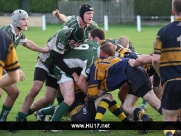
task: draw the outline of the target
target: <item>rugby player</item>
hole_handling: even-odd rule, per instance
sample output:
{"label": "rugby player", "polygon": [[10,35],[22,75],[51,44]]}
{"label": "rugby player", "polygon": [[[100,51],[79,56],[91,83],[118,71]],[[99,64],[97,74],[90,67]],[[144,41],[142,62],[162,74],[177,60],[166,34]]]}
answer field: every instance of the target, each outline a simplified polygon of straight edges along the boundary
{"label": "rugby player", "polygon": [[135,108],[134,105],[140,96],[141,97],[147,101],[151,106],[161,113],[160,102],[160,101],[155,95],[151,87],[151,83],[149,78],[145,70],[141,67],[132,68],[128,63],[129,59],[116,57],[109,52],[111,47],[112,49],[114,45],[109,42],[108,42],[106,43],[105,43],[100,47],[101,49],[100,59],[96,60],[92,66],[91,68],[89,81],[88,88],[88,98],[90,101],[97,97],[98,93],[98,88],[102,90],[111,91],[115,90],[121,87],[122,84],[126,82],[129,84],[132,89],[132,94],[127,94],[126,98],[122,106],[123,110],[137,118],[142,120],[143,121],[152,121],[152,118],[142,112],[140,108]]}
{"label": "rugby player", "polygon": [[[102,94],[102,90],[98,90],[100,91],[100,97],[96,98],[94,102],[95,103],[91,103],[85,102],[85,99],[86,95],[77,87],[75,87],[75,100],[71,107],[69,108],[70,118],[72,122],[89,122],[87,121],[94,122],[101,122],[104,115],[107,109],[109,109],[110,112],[121,120],[126,126],[126,127],[130,127],[136,124],[131,124],[129,120],[122,111],[119,107],[120,107],[114,99],[110,93]],[[53,106],[46,108],[41,108],[43,109],[39,110],[39,115],[43,116],[48,115],[53,115],[54,111],[56,110],[57,106]],[[51,128],[45,128],[48,129],[44,131],[56,132],[60,132],[56,126],[51,126]],[[108,132],[111,130],[92,130],[92,132],[98,131],[99,132]],[[58,130],[55,130],[56,129]]]}
{"label": "rugby player", "polygon": [[[85,37],[87,38],[88,32],[94,28],[97,28],[98,26],[93,20],[92,22],[94,11],[94,10],[92,6],[92,5],[85,3],[86,4],[82,4],[79,9],[79,16],[75,17],[77,16],[65,16],[64,14],[60,14],[58,10],[56,8],[56,10],[52,12],[52,15],[57,17],[60,21],[64,22],[63,27],[62,25],[62,29],[73,28],[79,28],[79,27],[84,29],[85,33]],[[35,114],[36,116],[36,113]]]}
{"label": "rugby player", "polygon": [[93,9],[92,5],[85,3],[86,4],[82,4],[79,9],[79,16],[75,16],[67,17],[63,14],[60,14],[58,10],[53,11],[52,14],[57,17],[60,21],[65,22],[62,27],[62,29],[72,28],[76,28],[80,27],[84,29],[86,34],[86,38],[88,38],[88,32],[93,29],[98,27],[97,23],[96,23],[91,19],[93,19],[94,11],[94,7]]}
{"label": "rugby player", "polygon": [[[28,28],[28,15],[26,11],[19,9],[17,10],[15,10],[12,14],[12,24],[7,25],[0,28],[1,29],[8,34],[9,37],[12,43],[15,48],[20,44],[29,49],[37,52],[41,52],[44,53],[49,51],[49,47],[45,46],[47,47],[42,48],[37,45],[33,42],[25,37],[25,36],[22,32],[22,30],[26,31]],[[0,116],[0,120],[2,121],[6,121],[7,116],[17,98],[19,94],[19,91],[15,83],[10,85],[2,88],[4,90],[9,94],[7,98],[4,102],[2,108]],[[20,79],[22,82],[25,78],[25,74],[19,69]],[[5,71],[4,72],[5,74]]]}
{"label": "rugby player", "polygon": [[181,51],[180,46],[181,40],[180,35],[181,37],[181,0],[172,0],[172,13],[174,16],[174,21],[166,26],[160,29],[157,34],[154,45],[154,49],[153,60],[152,58],[153,65],[158,74],[161,78],[161,83],[163,87],[163,93],[161,101],[162,110],[163,114],[164,126],[163,124],[164,135],[167,136],[173,136],[175,132],[176,128],[176,124],[172,123],[177,121],[177,117],[179,113],[181,106],[181,100],[180,102],[181,96],[181,63],[180,65],[181,57]]}
{"label": "rugby player", "polygon": [[[57,91],[59,88],[58,84],[56,83],[56,79],[54,75],[54,67],[58,67],[70,74],[74,79],[76,81],[78,80],[78,76],[74,71],[74,70],[69,68],[64,62],[63,60],[62,60],[65,53],[77,46],[82,42],[84,41],[84,30],[81,28],[68,28],[70,29],[65,29],[61,30],[56,33],[51,37],[50,38],[47,43],[47,46],[49,46],[50,50],[48,53],[41,53],[39,54],[35,68],[33,85],[31,89],[27,95],[21,108],[21,111],[19,112],[18,113],[16,121],[23,121],[26,117],[26,116],[31,114],[35,111],[45,106],[54,100],[55,99],[51,97],[55,97]],[[41,100],[37,106],[37,109],[30,109],[34,99],[37,95],[41,89],[45,80],[46,80],[46,90],[49,90],[49,92],[47,91],[44,98],[42,103]],[[66,86],[69,87],[73,84],[72,83],[66,82]],[[62,86],[60,90],[65,90]],[[64,97],[65,100],[70,99],[66,97],[67,98]]]}
{"label": "rugby player", "polygon": [[[9,38],[6,33],[1,30],[0,31],[0,42],[1,40],[0,52],[1,56],[0,54],[0,87],[3,87],[8,86],[19,81],[19,74],[18,70],[20,67],[16,53],[15,48],[14,48],[12,43],[10,39]],[[2,76],[3,72],[3,68],[4,69],[8,72]],[[9,93],[8,95],[10,95]]]}

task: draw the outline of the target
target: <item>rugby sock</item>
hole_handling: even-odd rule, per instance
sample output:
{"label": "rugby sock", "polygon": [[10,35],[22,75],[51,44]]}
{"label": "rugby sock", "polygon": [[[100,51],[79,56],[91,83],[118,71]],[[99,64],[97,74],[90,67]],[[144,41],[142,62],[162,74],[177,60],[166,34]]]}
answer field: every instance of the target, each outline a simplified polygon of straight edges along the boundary
{"label": "rugby sock", "polygon": [[60,121],[63,116],[67,111],[69,107],[65,102],[63,102],[59,104],[52,117],[51,122]]}
{"label": "rugby sock", "polygon": [[126,121],[130,121],[126,116],[120,107],[115,100],[110,104],[109,108],[110,112],[111,112],[122,121],[125,122]]}
{"label": "rugby sock", "polygon": [[165,136],[169,136],[174,135],[175,131],[175,127],[174,123],[170,122],[163,122],[162,128]]}
{"label": "rugby sock", "polygon": [[29,108],[27,116],[33,114],[35,112],[33,111],[30,109]]}
{"label": "rugby sock", "polygon": [[142,98],[142,102],[141,106],[145,106],[146,107],[147,102],[143,99]]}
{"label": "rugby sock", "polygon": [[13,106],[9,107],[8,107],[3,104],[2,109],[0,116],[0,122],[5,122],[10,111],[12,107]]}
{"label": "rugby sock", "polygon": [[[169,131],[167,132],[166,130],[164,133],[165,136],[173,136],[173,133]],[[165,133],[166,133],[166,134],[165,135]]]}
{"label": "rugby sock", "polygon": [[53,115],[55,107],[56,106],[49,106],[51,107],[43,108],[40,110],[38,111],[43,115]]}
{"label": "rugby sock", "polygon": [[149,116],[143,113],[141,109],[142,108],[135,108],[135,111],[134,109],[133,114],[136,119],[140,119],[143,120],[149,117]]}
{"label": "rugby sock", "polygon": [[16,122],[21,122],[26,118],[26,114],[22,113],[23,112],[18,112],[16,119]]}
{"label": "rugby sock", "polygon": [[103,116],[108,108],[111,102],[112,101],[110,101],[106,99],[102,99],[98,105],[96,114],[95,118],[95,122],[101,122],[101,121],[103,117]]}

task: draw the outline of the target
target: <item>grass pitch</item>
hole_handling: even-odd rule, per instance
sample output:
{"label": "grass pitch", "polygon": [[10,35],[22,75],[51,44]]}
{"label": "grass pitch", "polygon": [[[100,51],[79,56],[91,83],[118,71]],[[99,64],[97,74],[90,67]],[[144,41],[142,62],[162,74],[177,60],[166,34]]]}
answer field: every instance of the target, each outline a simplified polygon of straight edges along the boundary
{"label": "grass pitch", "polygon": [[[108,31],[106,31],[106,38],[118,38],[121,36],[127,36],[130,40],[136,49],[138,53],[147,54],[152,53],[153,49],[152,45],[155,39],[157,32],[162,26],[142,26],[141,32],[137,32],[136,25],[110,25]],[[33,81],[34,68],[38,54],[37,52],[34,52],[25,48],[21,44],[16,48],[21,68],[26,76],[26,80],[22,82],[16,83],[20,91],[20,94],[14,105],[14,106],[9,114],[7,121],[14,121],[17,114],[20,109],[26,95],[29,91],[32,85]],[[0,136],[25,136],[23,135],[30,136],[45,136],[62,135],[67,136],[71,135],[78,136],[95,136],[93,135],[100,136],[106,135],[113,136],[133,136],[138,135],[138,131],[134,130],[127,131],[123,130],[116,130],[110,131],[112,132],[108,134],[102,133],[92,133],[88,130],[63,130],[62,134],[49,133],[45,133],[41,131],[35,131],[21,130],[16,133],[12,134],[9,132],[4,130],[0,130]],[[45,45],[50,36],[51,36],[57,31],[61,28],[61,24],[57,25],[47,25],[45,32],[39,27],[30,27],[28,31],[24,32],[27,38],[31,40],[41,47]],[[146,113],[152,117],[154,121],[161,121],[162,117],[152,108],[148,104]],[[119,120],[107,111],[103,119],[105,121],[117,121]],[[153,136],[163,136],[163,132],[160,130],[152,130],[146,135]],[[44,95],[45,90],[44,86],[36,98],[36,99],[43,95]],[[36,121],[35,117],[36,116],[32,115],[27,117],[28,121]],[[0,100],[1,106],[6,96],[6,94],[4,91]],[[117,101],[119,103],[117,96],[118,91],[116,90],[112,92],[114,97]],[[141,100],[140,98],[136,105],[140,107]],[[103,28],[103,25],[99,25],[99,27]]]}

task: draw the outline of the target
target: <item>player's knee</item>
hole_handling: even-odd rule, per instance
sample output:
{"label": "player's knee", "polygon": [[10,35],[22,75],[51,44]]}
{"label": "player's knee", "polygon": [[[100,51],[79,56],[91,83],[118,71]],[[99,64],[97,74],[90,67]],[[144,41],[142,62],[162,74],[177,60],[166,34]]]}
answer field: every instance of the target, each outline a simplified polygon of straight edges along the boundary
{"label": "player's knee", "polygon": [[20,93],[18,89],[17,90],[13,92],[13,97],[16,99],[19,95]]}
{"label": "player's knee", "polygon": [[125,103],[123,103],[122,106],[123,111],[128,112],[127,109],[128,111],[129,106]]}
{"label": "player's knee", "polygon": [[46,103],[47,104],[51,104],[54,100],[54,98],[46,98],[45,104]]}
{"label": "player's knee", "polygon": [[12,99],[16,99],[19,95],[20,92],[19,92],[18,88],[15,87],[11,88],[10,92],[9,90],[8,92],[8,96],[12,98]]}
{"label": "player's knee", "polygon": [[34,85],[30,91],[30,95],[34,97],[35,96],[38,94],[42,87],[43,86],[38,85]]}
{"label": "player's knee", "polygon": [[106,95],[105,93],[105,98],[110,101],[113,101],[113,98],[111,94],[107,93]]}
{"label": "player's knee", "polygon": [[64,98],[64,102],[70,107],[73,103],[75,99],[74,97],[70,97],[68,98]]}

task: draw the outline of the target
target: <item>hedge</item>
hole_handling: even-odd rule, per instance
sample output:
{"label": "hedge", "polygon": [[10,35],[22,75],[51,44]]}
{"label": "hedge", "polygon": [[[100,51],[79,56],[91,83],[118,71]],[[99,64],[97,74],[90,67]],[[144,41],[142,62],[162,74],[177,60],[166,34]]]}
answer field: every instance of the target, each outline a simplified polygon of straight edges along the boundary
{"label": "hedge", "polygon": [[[0,12],[7,12],[9,13],[15,10],[16,9],[21,8],[25,10],[28,10],[28,12],[47,13],[53,12],[51,11],[55,9],[56,9],[58,5],[58,0],[0,0]],[[173,0],[134,0],[135,4],[135,8],[134,6],[135,11],[135,15],[148,16],[170,16],[171,14],[171,1]]]}

